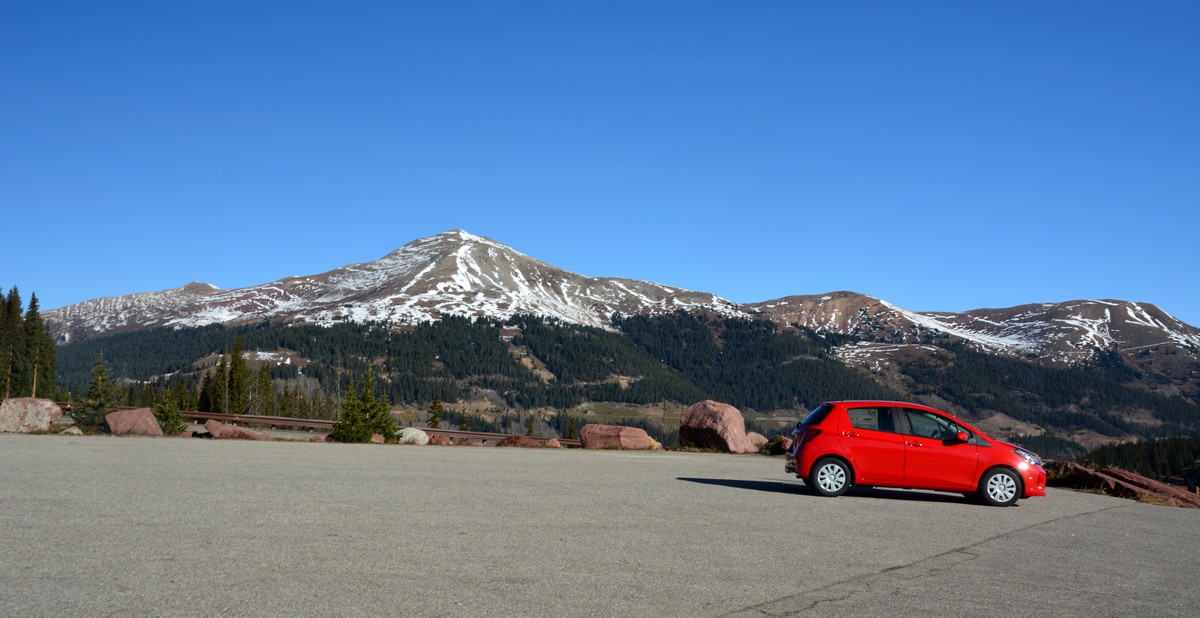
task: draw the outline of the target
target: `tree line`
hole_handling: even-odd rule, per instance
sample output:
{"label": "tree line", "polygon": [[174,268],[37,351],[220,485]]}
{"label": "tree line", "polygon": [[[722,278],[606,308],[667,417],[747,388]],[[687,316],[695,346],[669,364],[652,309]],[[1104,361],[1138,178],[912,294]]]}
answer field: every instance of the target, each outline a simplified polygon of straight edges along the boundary
{"label": "tree line", "polygon": [[19,289],[13,285],[0,307],[0,394],[1,398],[24,397],[55,397],[59,395],[56,383],[56,347],[48,328],[41,317],[36,293],[31,295],[27,308],[23,310]]}
{"label": "tree line", "polygon": [[1095,467],[1113,466],[1163,481],[1175,479],[1185,480],[1192,485],[1200,484],[1200,435],[1189,437],[1177,437],[1111,444],[1092,450],[1080,459],[1080,463]]}
{"label": "tree line", "polygon": [[[938,343],[948,353],[930,361],[901,365],[906,393],[900,393],[831,357],[833,346],[855,339],[822,335],[801,328],[783,329],[766,320],[732,319],[681,312],[669,315],[616,317],[613,330],[579,326],[537,316],[516,316],[504,322],[456,317],[410,326],[342,322],[328,327],[300,324],[258,324],[126,333],[64,346],[58,352],[59,381],[79,394],[100,351],[109,359],[127,405],[149,405],[163,388],[175,388],[179,399],[201,409],[333,419],[355,378],[373,370],[381,396],[395,403],[423,407],[436,397],[445,402],[491,398],[496,404],[516,411],[547,407],[565,411],[587,401],[644,405],[717,399],[748,411],[807,410],[825,400],[849,398],[942,399],[971,418],[998,412],[1050,429],[1051,435],[1031,439],[1030,447],[1052,457],[1078,457],[1083,450],[1068,438],[1071,431],[1087,428],[1112,437],[1193,434],[1200,424],[1200,408],[1186,399],[1159,395],[1129,384],[1137,375],[1115,355],[1093,369],[1056,369],[978,352],[963,344]],[[304,363],[247,363],[241,356],[251,350],[288,353]],[[1130,411],[1151,412],[1159,424],[1140,423]],[[201,358],[218,359],[198,367]]]}

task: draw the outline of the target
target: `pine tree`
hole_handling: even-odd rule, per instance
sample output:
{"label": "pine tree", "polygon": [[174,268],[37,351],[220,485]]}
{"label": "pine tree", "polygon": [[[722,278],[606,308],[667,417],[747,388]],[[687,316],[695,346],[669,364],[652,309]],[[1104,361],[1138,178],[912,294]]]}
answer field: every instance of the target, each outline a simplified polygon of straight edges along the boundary
{"label": "pine tree", "polygon": [[0,349],[0,369],[3,379],[3,397],[8,398],[12,396],[14,375],[16,368],[18,346],[21,338],[21,304],[19,292],[15,285],[10,290],[5,303],[3,324],[0,328],[4,334],[3,349]]}
{"label": "pine tree", "polygon": [[248,392],[249,374],[245,357],[243,353],[243,345],[242,338],[238,337],[235,342],[229,366],[229,407],[227,412],[234,414],[243,414],[248,412],[248,405],[249,399]]}
{"label": "pine tree", "polygon": [[377,386],[373,370],[369,369],[365,378],[360,387],[360,398],[367,413],[368,421],[373,433],[381,434],[387,443],[396,441],[397,425],[386,396],[380,398],[377,393]]}
{"label": "pine tree", "polygon": [[92,379],[87,391],[86,399],[82,406],[73,410],[72,415],[77,426],[86,433],[93,433],[99,431],[104,423],[104,416],[117,408],[117,395],[109,373],[101,353],[93,370]]}
{"label": "pine tree", "polygon": [[340,415],[330,436],[334,441],[358,443],[368,442],[374,434],[381,434],[387,442],[396,441],[396,424],[386,397],[381,398],[377,393],[377,386],[373,371],[369,370],[362,380],[351,384],[343,401]]}
{"label": "pine tree", "polygon": [[203,374],[196,404],[196,409],[201,412],[214,412],[215,387],[215,381],[213,377],[213,372],[209,371]]}
{"label": "pine tree", "polygon": [[269,364],[264,362],[259,367],[255,375],[254,388],[254,407],[257,414],[272,416],[276,414],[276,409]]}
{"label": "pine tree", "polygon": [[338,442],[355,443],[361,443],[368,442],[372,434],[372,430],[368,422],[367,413],[353,388],[350,388],[343,400],[341,413],[330,434],[330,438]]}
{"label": "pine tree", "polygon": [[442,404],[439,396],[435,395],[432,400],[429,411],[430,411],[430,415],[428,423],[428,427],[432,429],[439,429],[442,418]]}
{"label": "pine tree", "polygon": [[222,356],[217,366],[213,380],[213,395],[211,402],[212,412],[221,413],[225,413],[229,412],[229,374],[228,367],[225,356]]}
{"label": "pine tree", "polygon": [[164,434],[170,436],[178,435],[187,429],[187,424],[181,413],[175,390],[169,388],[153,406],[153,412]]}

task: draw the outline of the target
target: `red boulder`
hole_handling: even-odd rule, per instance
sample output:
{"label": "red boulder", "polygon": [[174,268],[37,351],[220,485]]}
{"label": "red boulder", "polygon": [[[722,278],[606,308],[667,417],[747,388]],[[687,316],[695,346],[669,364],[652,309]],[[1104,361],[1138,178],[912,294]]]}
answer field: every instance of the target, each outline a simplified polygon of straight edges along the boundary
{"label": "red boulder", "polygon": [[118,435],[164,436],[164,434],[151,408],[135,408],[137,409],[121,410],[105,415],[105,422],[111,434]]}
{"label": "red boulder", "polygon": [[204,425],[207,431],[216,439],[232,439],[255,440],[272,441],[273,437],[265,433],[233,425],[225,424],[215,420],[207,420]]}
{"label": "red boulder", "polygon": [[643,430],[639,428],[609,425],[589,424],[583,427],[580,432],[580,439],[582,447],[588,449],[619,449],[642,450],[656,450],[661,449],[661,445],[654,440]]}
{"label": "red boulder", "polygon": [[734,453],[752,453],[759,449],[747,438],[744,418],[738,409],[727,404],[706,400],[685,409],[681,415],[679,435],[681,446],[711,449]]}

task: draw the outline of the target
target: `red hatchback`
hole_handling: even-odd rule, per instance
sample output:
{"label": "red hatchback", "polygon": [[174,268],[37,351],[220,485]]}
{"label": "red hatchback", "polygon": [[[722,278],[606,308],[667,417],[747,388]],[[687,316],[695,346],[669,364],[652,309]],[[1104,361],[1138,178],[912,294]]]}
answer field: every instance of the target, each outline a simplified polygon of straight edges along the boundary
{"label": "red hatchback", "polygon": [[813,491],[822,496],[840,496],[854,486],[891,487],[955,492],[978,497],[985,503],[997,506],[1011,506],[1022,498],[1045,495],[1046,474],[1037,455],[1019,447],[992,438],[947,413],[919,404],[881,401],[840,401],[824,403],[813,410],[793,431],[793,448],[787,453],[785,470],[804,480]]}

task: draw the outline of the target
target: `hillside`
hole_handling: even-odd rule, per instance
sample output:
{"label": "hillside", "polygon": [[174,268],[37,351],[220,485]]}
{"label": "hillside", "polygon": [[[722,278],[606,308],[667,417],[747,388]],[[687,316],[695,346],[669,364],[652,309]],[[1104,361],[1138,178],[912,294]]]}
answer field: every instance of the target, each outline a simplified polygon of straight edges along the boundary
{"label": "hillside", "polygon": [[780,418],[780,430],[823,400],[849,398],[907,399],[928,403],[962,416],[1000,438],[1015,439],[1051,455],[1078,455],[1093,446],[1132,438],[1194,434],[1200,427],[1200,410],[1194,402],[1153,393],[1130,382],[1131,370],[1114,357],[1109,365],[1086,368],[1055,368],[979,352],[962,343],[925,347],[925,354],[905,356],[886,373],[844,359],[845,350],[874,344],[797,329],[780,329],[773,322],[680,313],[661,316],[631,316],[615,322],[616,331],[563,323],[533,316],[517,316],[505,323],[451,318],[403,329],[345,323],[330,326],[261,324],[143,331],[88,341],[59,349],[60,380],[73,385],[85,384],[96,355],[102,350],[110,367],[124,379],[197,384],[235,340],[241,340],[253,364],[267,363],[277,389],[305,387],[332,394],[345,386],[350,377],[371,364],[393,403],[421,408],[436,396],[449,403],[483,402],[500,410],[552,409],[570,411],[598,401],[647,408],[658,418],[663,404],[688,405],[704,398],[725,401],[767,419]]}
{"label": "hillside", "polygon": [[80,385],[101,349],[119,377],[131,380],[167,379],[195,384],[240,337],[280,386],[332,398],[353,369],[372,363],[388,385],[394,402],[417,404],[435,395],[447,400],[476,400],[517,409],[545,407],[567,409],[590,402],[652,407],[713,397],[752,410],[792,419],[821,400],[875,396],[917,399],[965,416],[1000,436],[1029,436],[1047,449],[1073,451],[1129,438],[1183,434],[1196,431],[1200,388],[1200,332],[1148,303],[1114,300],[1085,300],[959,312],[914,312],[854,291],[795,296],[738,306],[714,294],[629,279],[588,277],[557,268],[487,238],[457,230],[410,242],[381,259],[235,290],[195,282],[172,290],[93,300],[42,313],[60,346],[59,384]]}

